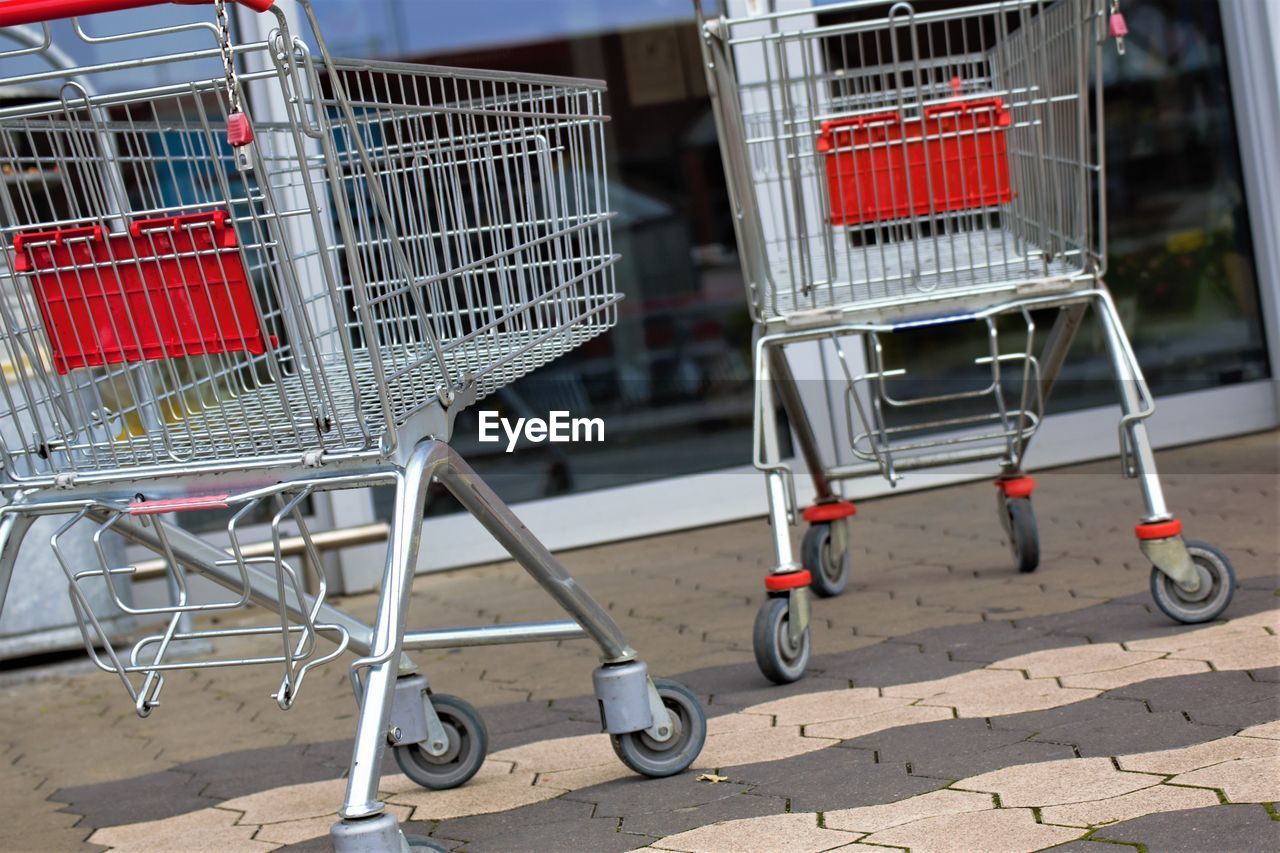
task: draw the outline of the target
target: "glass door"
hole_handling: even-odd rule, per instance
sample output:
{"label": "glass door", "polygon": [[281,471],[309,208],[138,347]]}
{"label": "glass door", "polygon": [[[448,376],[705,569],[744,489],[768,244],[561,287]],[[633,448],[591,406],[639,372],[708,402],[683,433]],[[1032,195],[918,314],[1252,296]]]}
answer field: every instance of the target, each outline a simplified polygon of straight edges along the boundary
{"label": "glass door", "polygon": [[[1106,184],[1109,243],[1107,281],[1154,394],[1160,397],[1217,389],[1271,379],[1271,372],[1227,52],[1220,5],[1200,0],[1125,0],[1124,9],[1130,31],[1124,56],[1108,44],[1103,53]],[[983,349],[985,329],[967,325],[885,336],[886,366],[907,368],[909,378],[896,383],[906,398],[982,385],[986,370],[974,370],[972,356]],[[1090,319],[1080,332],[1048,405],[1050,415],[1117,403],[1114,374],[1101,329]],[[1039,328],[1046,330],[1053,316],[1037,317]],[[843,394],[843,386],[830,389],[833,403]],[[1218,410],[1214,416],[1229,421],[1231,412]],[[836,13],[824,13],[819,21],[834,21]],[[1016,340],[1005,347],[1017,351]]]}

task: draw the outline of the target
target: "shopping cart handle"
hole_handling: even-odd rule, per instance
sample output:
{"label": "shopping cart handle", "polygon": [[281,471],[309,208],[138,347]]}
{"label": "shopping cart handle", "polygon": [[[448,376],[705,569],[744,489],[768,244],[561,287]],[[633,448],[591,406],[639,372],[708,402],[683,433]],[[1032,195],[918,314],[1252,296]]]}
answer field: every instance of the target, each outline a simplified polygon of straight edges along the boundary
{"label": "shopping cart handle", "polygon": [[[67,18],[122,10],[135,9],[172,3],[183,5],[194,5],[211,4],[213,0],[0,0],[0,27],[10,27]],[[264,12],[273,6],[275,0],[231,0],[258,12]]]}

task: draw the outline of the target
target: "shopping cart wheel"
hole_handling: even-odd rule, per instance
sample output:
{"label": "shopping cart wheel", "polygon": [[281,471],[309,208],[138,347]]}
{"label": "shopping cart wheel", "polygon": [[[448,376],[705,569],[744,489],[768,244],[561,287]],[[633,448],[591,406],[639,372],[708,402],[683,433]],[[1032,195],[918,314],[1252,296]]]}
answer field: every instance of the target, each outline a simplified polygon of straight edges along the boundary
{"label": "shopping cart wheel", "polygon": [[1004,500],[1004,509],[1007,519],[1006,529],[1017,568],[1024,573],[1034,572],[1039,567],[1040,551],[1037,523],[1030,498],[1011,498]]}
{"label": "shopping cart wheel", "polygon": [[810,655],[810,633],[807,628],[798,644],[792,641],[789,628],[789,596],[768,597],[757,614],[753,634],[753,647],[757,663],[762,673],[774,683],[783,684],[796,681],[804,674]]}
{"label": "shopping cart wheel", "polygon": [[1203,542],[1188,540],[1186,546],[1201,581],[1200,588],[1194,593],[1188,593],[1166,574],[1153,566],[1151,574],[1151,591],[1157,605],[1165,614],[1176,621],[1186,624],[1202,623],[1216,619],[1228,606],[1232,598],[1236,583],[1233,569],[1228,559],[1221,551]]}
{"label": "shopping cart wheel", "polygon": [[623,763],[635,772],[654,778],[674,775],[688,768],[699,754],[705,741],[707,728],[705,713],[699,701],[692,692],[678,682],[666,679],[654,679],[653,682],[665,706],[670,712],[676,727],[674,735],[665,742],[656,741],[644,731],[611,736],[613,749]]}
{"label": "shopping cart wheel", "polygon": [[842,519],[837,521],[813,523],[806,532],[802,541],[801,552],[803,565],[811,571],[810,588],[820,597],[834,597],[844,592],[850,575],[850,556],[847,534],[844,538],[845,544],[843,550],[838,550],[833,538],[834,525],[848,523]]}
{"label": "shopping cart wheel", "polygon": [[402,772],[414,782],[428,789],[443,790],[458,787],[467,781],[478,771],[487,754],[488,736],[483,721],[475,708],[460,698],[445,694],[430,694],[429,699],[447,734],[449,742],[445,753],[435,756],[426,751],[420,743],[394,747],[394,757]]}

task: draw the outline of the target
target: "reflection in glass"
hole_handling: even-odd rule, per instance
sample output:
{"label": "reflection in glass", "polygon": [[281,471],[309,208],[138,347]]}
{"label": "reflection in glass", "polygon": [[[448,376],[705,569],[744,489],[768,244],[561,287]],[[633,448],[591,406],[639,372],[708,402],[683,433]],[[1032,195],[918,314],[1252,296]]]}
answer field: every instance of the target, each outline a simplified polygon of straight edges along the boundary
{"label": "reflection in glass", "polygon": [[[1124,5],[1130,31],[1123,57],[1108,44],[1103,51],[1109,247],[1107,280],[1153,392],[1163,396],[1265,378],[1269,373],[1219,4],[1186,0],[1132,0]],[[909,368],[912,378],[899,381],[903,393],[923,394],[939,384],[974,381],[967,353],[980,344],[985,330],[974,325],[968,338],[963,333],[930,331],[885,338],[889,366]],[[1116,403],[1114,381],[1101,329],[1090,321],[1081,332],[1049,402],[1050,413]],[[1037,318],[1045,330],[1054,318],[1046,314]]]}

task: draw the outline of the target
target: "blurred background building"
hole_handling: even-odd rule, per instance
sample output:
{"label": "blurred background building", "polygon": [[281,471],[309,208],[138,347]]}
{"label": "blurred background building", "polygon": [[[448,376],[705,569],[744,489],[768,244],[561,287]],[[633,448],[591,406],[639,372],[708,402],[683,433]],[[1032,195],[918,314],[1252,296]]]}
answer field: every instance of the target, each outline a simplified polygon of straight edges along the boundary
{"label": "blurred background building", "polygon": [[[543,415],[556,408],[606,421],[604,444],[523,447],[513,454],[477,441],[474,411],[458,419],[454,442],[553,549],[762,514],[764,486],[750,468],[751,400],[750,335],[729,208],[690,0],[313,0],[335,54],[599,78],[608,82],[608,159],[619,287],[627,296],[618,328],[482,404],[509,417]],[[1274,427],[1280,419],[1275,377],[1280,369],[1280,200],[1280,4],[1272,0],[1123,0],[1130,31],[1126,55],[1104,50],[1110,285],[1161,407],[1151,429],[1158,444],[1175,444]],[[1117,410],[1103,339],[1091,326],[1081,333],[1032,454],[1032,467],[1115,455]],[[440,497],[428,509],[423,569],[478,563],[501,555],[478,526]],[[351,492],[312,502],[319,524],[362,524],[385,517],[390,495]],[[370,545],[332,556],[328,570],[341,589],[370,589],[381,573],[381,549]],[[808,363],[796,365],[809,393],[838,403],[844,385],[825,382],[824,356],[816,349]],[[916,364],[945,377],[952,344],[942,339],[914,344]],[[162,7],[148,12],[158,25],[211,18],[208,7]],[[934,485],[946,477],[988,475],[990,470],[960,470],[910,479],[905,487]],[[256,15],[239,11],[239,38],[260,39]],[[812,5],[816,21],[834,14],[825,0],[781,0],[788,7]],[[122,48],[108,41],[89,47],[71,43],[102,61]],[[833,419],[824,441],[831,453],[841,453],[842,426]],[[732,0],[735,13],[768,7],[770,0]],[[884,490],[886,483],[854,484],[855,498]],[[111,15],[96,23],[109,32]]]}

